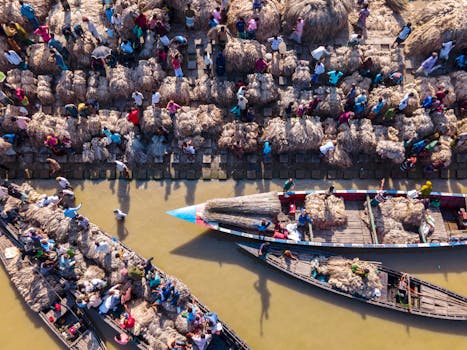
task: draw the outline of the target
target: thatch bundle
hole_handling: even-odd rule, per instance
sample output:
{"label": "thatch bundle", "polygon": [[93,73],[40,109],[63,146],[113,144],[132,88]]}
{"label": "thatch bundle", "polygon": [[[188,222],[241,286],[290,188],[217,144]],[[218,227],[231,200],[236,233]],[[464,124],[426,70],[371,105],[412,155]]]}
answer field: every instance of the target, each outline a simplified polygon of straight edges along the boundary
{"label": "thatch bundle", "polygon": [[28,124],[27,129],[27,133],[33,146],[42,146],[44,140],[46,136],[50,134],[54,134],[57,122],[55,118],[42,112],[36,112],[31,118],[31,120]]}
{"label": "thatch bundle", "polygon": [[171,76],[164,78],[161,84],[160,90],[161,96],[161,103],[166,103],[172,100],[177,103],[184,105],[188,105],[190,101],[191,93],[192,89],[190,85],[190,81],[186,78],[178,78]]}
{"label": "thatch bundle", "polygon": [[[458,136],[461,135],[467,135],[467,118],[463,118],[462,120],[458,120],[457,124]],[[456,144],[456,151],[460,153],[464,153],[467,152],[467,143],[466,141],[462,141],[462,142]]]}
{"label": "thatch bundle", "polygon": [[174,129],[176,138],[181,140],[203,134],[210,134],[214,136],[218,135],[222,129],[223,115],[223,111],[214,105],[202,105],[197,108],[183,107],[179,110],[175,118]]}
{"label": "thatch bundle", "polygon": [[457,125],[458,120],[452,109],[450,109],[445,112],[441,113],[434,113],[432,117],[432,121],[434,126],[434,132],[452,137],[456,136],[458,130]]}
{"label": "thatch bundle", "polygon": [[185,23],[185,15],[186,5],[190,4],[192,9],[196,12],[195,20],[195,29],[207,29],[209,20],[213,9],[217,6],[218,2],[207,3],[201,0],[166,0],[167,4],[174,9],[174,14],[177,19],[181,22]]}
{"label": "thatch bundle", "polygon": [[367,119],[363,119],[359,120],[349,121],[350,127],[346,124],[341,124],[338,129],[337,142],[347,153],[356,154],[363,152],[369,154],[373,154],[376,149],[376,139],[371,121]]}
{"label": "thatch bundle", "polygon": [[467,72],[463,71],[458,71],[451,73],[451,81],[454,81],[454,89],[457,101],[461,102],[467,99]]}
{"label": "thatch bundle", "polygon": [[349,13],[352,9],[352,2],[349,0],[313,0],[309,1],[301,0],[287,0],[285,6],[285,11],[283,17],[285,31],[291,31],[300,16],[305,22],[302,40],[309,40],[315,42],[324,42],[329,39],[334,37],[337,33],[348,25],[348,17]]}
{"label": "thatch bundle", "polygon": [[113,98],[117,99],[120,98],[126,98],[131,95],[134,90],[135,90],[134,83],[131,76],[131,70],[128,68],[120,65],[116,65],[118,66],[110,70],[108,75],[109,83],[109,91]]}
{"label": "thatch bundle", "polygon": [[0,156],[5,156],[12,148],[12,144],[8,142],[7,142],[2,138],[0,138]]}
{"label": "thatch bundle", "polygon": [[[394,13],[399,11],[394,11],[387,6],[387,1],[385,5],[385,0],[374,0],[371,4],[370,10],[371,12],[371,16],[369,16],[367,20],[366,27],[368,31],[385,31],[389,32],[395,36],[400,29],[400,26],[398,22]],[[351,22],[354,22],[354,18],[358,17],[356,12],[351,17]],[[400,2],[406,0],[394,0]]]}
{"label": "thatch bundle", "polygon": [[308,66],[302,65],[298,65],[295,70],[295,71],[292,76],[292,82],[295,87],[299,89],[303,89],[309,87],[311,82],[311,78],[310,69]]}
{"label": "thatch bundle", "polygon": [[313,227],[319,229],[327,229],[338,226],[341,226],[347,223],[347,216],[345,210],[345,205],[343,199],[334,195],[328,196],[324,194],[308,194],[305,199],[305,207],[310,216],[313,220]]}
{"label": "thatch bundle", "polygon": [[165,108],[153,108],[152,106],[148,106],[145,110],[141,119],[140,122],[142,130],[147,133],[155,133],[160,127],[168,131],[172,130],[173,126],[172,120],[168,112]]}
{"label": "thatch bundle", "polygon": [[132,70],[132,78],[135,83],[135,89],[143,92],[145,91],[149,92],[154,90],[157,85],[166,77],[166,73],[156,61],[153,57],[148,60],[140,60],[136,68]]}
{"label": "thatch bundle", "polygon": [[[38,272],[36,267],[29,265],[27,260],[21,260],[21,254],[19,254],[8,261],[6,268],[10,276],[11,281],[15,286],[26,302],[34,312],[39,312],[53,305],[57,298],[55,293],[49,286],[44,277]],[[1,240],[6,240],[6,237],[2,237]]]}
{"label": "thatch bundle", "polygon": [[243,17],[247,22],[251,17],[256,17],[259,19],[258,24],[258,28],[255,34],[256,40],[263,42],[265,41],[273,35],[279,33],[281,28],[281,14],[283,10],[283,6],[280,0],[268,0],[263,3],[260,13],[253,13],[253,10],[251,2],[245,1],[232,1],[228,10],[227,25],[232,33],[236,33],[236,29],[235,25],[238,18]]}
{"label": "thatch bundle", "polygon": [[76,98],[75,93],[73,89],[73,72],[69,70],[62,72],[57,82],[56,87],[56,91],[62,103],[66,104],[70,103],[75,102]]}
{"label": "thatch bundle", "polygon": [[233,150],[235,145],[238,143],[243,152],[247,153],[256,151],[258,147],[258,141],[257,143],[259,127],[257,123],[243,123],[238,121],[234,121],[224,125],[221,135],[218,141],[219,148]]}
{"label": "thatch bundle", "polygon": [[358,88],[361,94],[362,91],[368,92],[370,88],[371,84],[371,79],[366,77],[361,76],[358,72],[354,72],[352,75],[348,76],[343,79],[341,84],[340,87],[345,95],[347,95],[351,89],[352,88],[352,84],[355,84]]}
{"label": "thatch bundle", "polygon": [[374,46],[365,45],[363,47],[364,53],[362,58],[362,62],[369,58],[370,58],[376,71],[380,71],[382,75],[388,75],[396,71],[402,71],[404,66],[403,57],[397,51],[391,52],[380,50],[375,49]]}
{"label": "thatch bundle", "polygon": [[217,105],[226,106],[231,106],[237,102],[236,93],[236,89],[235,82],[226,80],[220,80],[216,77],[212,78],[205,76],[200,78],[195,81],[195,85],[193,89],[192,96],[192,100],[201,102],[202,103],[213,103]]}
{"label": "thatch bundle", "polygon": [[415,56],[419,55],[428,56],[431,52],[436,51],[440,48],[442,42],[453,40],[457,40],[456,49],[461,50],[467,47],[467,24],[465,19],[467,15],[467,9],[463,1],[449,0],[444,1],[439,1],[431,2],[429,7],[425,8],[424,11],[419,11],[415,17],[415,23],[416,27],[406,41],[405,47],[405,51],[408,55]]}
{"label": "thatch bundle", "polygon": [[430,156],[431,163],[435,165],[439,165],[443,167],[447,167],[451,164],[452,160],[452,153],[451,144],[453,143],[453,139],[448,136],[441,136],[438,144],[433,151]]}
{"label": "thatch bundle", "polygon": [[352,166],[353,164],[352,160],[349,155],[347,151],[340,145],[338,143],[334,149],[327,152],[324,159],[328,163],[333,166],[341,168],[347,168]]}
{"label": "thatch bundle", "polygon": [[290,50],[285,53],[283,58],[278,52],[273,52],[271,61],[269,63],[270,67],[270,71],[273,76],[276,77],[282,76],[289,77],[294,73],[298,63],[298,60],[294,50]]}
{"label": "thatch bundle", "polygon": [[229,73],[244,74],[253,72],[255,68],[255,63],[257,58],[263,58],[266,53],[265,47],[256,41],[231,38],[227,43],[223,53],[224,53],[226,65],[226,71]]}
{"label": "thatch bundle", "polygon": [[406,0],[385,0],[385,4],[392,10],[396,13],[400,13],[401,12],[405,9],[407,4]]}
{"label": "thatch bundle", "polygon": [[279,118],[272,118],[268,120],[268,121],[264,129],[261,141],[269,141],[275,153],[283,153],[289,151],[289,139],[286,132],[286,123],[283,119]]}
{"label": "thatch bundle", "polygon": [[74,91],[77,101],[82,102],[86,100],[86,87],[87,89],[86,80],[86,71],[76,70],[72,73],[74,73],[73,77],[72,90]]}
{"label": "thatch bundle", "polygon": [[90,163],[108,160],[111,160],[109,151],[106,149],[107,141],[105,137],[101,138],[94,137],[91,142],[87,142],[83,144],[82,159],[84,163]]}
{"label": "thatch bundle", "polygon": [[30,70],[36,74],[42,74],[46,75],[50,74],[51,75],[59,72],[59,69],[55,63],[54,58],[51,54],[49,49],[45,43],[41,43],[37,44],[33,44],[29,46],[29,54],[28,65]]}
{"label": "thatch bundle", "polygon": [[323,122],[323,127],[324,133],[326,138],[331,139],[336,139],[338,130],[337,129],[337,124],[336,119],[332,118],[326,118]]}
{"label": "thatch bundle", "polygon": [[[107,103],[112,100],[112,96],[109,90],[109,80],[105,77],[101,76],[97,73],[91,71],[88,81],[88,88],[85,96],[87,100],[88,99],[94,99],[102,103]],[[76,71],[75,74],[76,76]]]}
{"label": "thatch bundle", "polygon": [[[340,256],[332,256],[332,257],[321,259],[315,259],[317,265],[316,269],[319,274],[324,275],[328,277],[328,282],[333,288],[365,298],[370,299],[374,297],[376,289],[380,291],[384,288],[378,274],[378,266],[373,263],[362,261],[357,258],[352,260],[344,258]],[[365,278],[352,272],[352,267],[355,266],[363,270],[367,269],[368,273]]]}
{"label": "thatch bundle", "polygon": [[[100,110],[99,113],[98,118],[88,118],[88,127],[90,131],[92,130],[93,135],[99,135],[95,132],[101,132],[101,128],[106,127],[110,130],[116,131],[122,135],[126,135],[130,133],[134,128],[133,124],[126,119],[126,113],[122,113],[118,111],[114,110]],[[91,126],[92,123],[95,123],[95,125]]]}
{"label": "thatch bundle", "polygon": [[37,79],[38,84],[37,85],[37,91],[38,89],[37,97],[41,103],[41,104],[46,105],[51,105],[54,103],[55,99],[54,94],[53,95],[51,84],[52,80],[52,76],[44,75],[39,75]]}
{"label": "thatch bundle", "polygon": [[264,193],[226,198],[215,199],[207,201],[204,210],[205,214],[207,211],[212,212],[222,213],[239,214],[248,216],[266,216],[274,218],[281,212],[281,204],[276,192],[268,192],[268,193]]}
{"label": "thatch bundle", "polygon": [[[12,67],[11,63],[9,63],[5,56],[3,54],[1,55],[0,56],[0,71],[6,72],[8,69]],[[0,40],[0,52],[5,52],[9,50],[10,49],[8,44],[6,40]]]}
{"label": "thatch bundle", "polygon": [[315,109],[314,114],[322,116],[326,116],[335,117],[339,115],[344,112],[344,108],[345,96],[343,93],[342,89],[334,87],[330,87],[327,91],[324,87],[320,87],[315,90],[315,94],[323,100],[319,103],[317,108]]}
{"label": "thatch bundle", "polygon": [[[443,99],[443,104],[448,107],[453,104],[456,100],[456,91],[452,83],[450,76],[438,76],[436,77],[420,77],[416,82],[419,93],[422,100],[429,95],[434,96],[437,91],[443,90],[449,90],[449,94]],[[467,84],[467,78],[465,82]]]}
{"label": "thatch bundle", "polygon": [[86,31],[83,39],[79,38],[73,43],[70,44],[69,50],[73,59],[76,60],[77,65],[82,69],[90,68],[91,62],[91,55],[93,51],[97,46],[91,34]]}
{"label": "thatch bundle", "polygon": [[355,71],[359,68],[362,63],[363,52],[360,47],[355,47],[351,48],[344,46],[340,46],[342,47],[337,48],[329,58],[329,63],[325,65],[328,69],[330,71],[334,70],[343,72],[345,74],[349,74]]}
{"label": "thatch bundle", "polygon": [[398,164],[402,163],[405,159],[405,150],[403,142],[400,142],[388,140],[382,140],[378,141],[376,150],[379,156],[383,159],[389,159]]}
{"label": "thatch bundle", "polygon": [[405,225],[413,226],[418,228],[424,218],[426,214],[426,210],[423,203],[416,199],[412,199],[405,197],[392,197],[379,204],[379,208],[381,213],[384,217],[391,218]]}
{"label": "thatch bundle", "polygon": [[273,76],[268,73],[263,74],[249,74],[247,78],[248,78],[248,87],[247,94],[249,102],[255,105],[263,105],[277,100],[278,96],[277,86],[276,85]]}
{"label": "thatch bundle", "polygon": [[126,137],[127,141],[126,145],[125,154],[127,161],[130,163],[144,164],[148,162],[149,158],[146,152],[146,147],[143,143],[139,137],[135,137],[134,133],[130,132]]}
{"label": "thatch bundle", "polygon": [[417,109],[412,117],[407,117],[402,114],[397,114],[395,118],[395,126],[399,131],[399,135],[404,142],[413,138],[422,138],[429,135],[433,133],[434,128],[432,120],[430,116],[427,112],[422,109]]}
{"label": "thatch bundle", "polygon": [[[16,22],[24,26],[27,22],[25,18],[21,15],[20,10],[20,5],[18,1],[12,0],[0,0],[0,7],[2,10],[0,13],[0,22],[3,23],[12,22]],[[35,15],[43,22],[48,15],[49,11],[52,7],[53,1],[49,0],[31,0],[27,2],[27,3],[33,6],[35,11]]]}

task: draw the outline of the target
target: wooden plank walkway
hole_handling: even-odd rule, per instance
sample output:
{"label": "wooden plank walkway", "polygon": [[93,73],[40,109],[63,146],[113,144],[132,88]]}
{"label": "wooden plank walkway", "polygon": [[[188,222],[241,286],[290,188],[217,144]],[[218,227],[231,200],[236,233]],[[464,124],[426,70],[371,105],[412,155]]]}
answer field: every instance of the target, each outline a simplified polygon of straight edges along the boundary
{"label": "wooden plank walkway", "polygon": [[438,209],[431,208],[427,210],[429,214],[435,221],[435,228],[433,234],[428,238],[433,239],[437,239],[441,241],[445,241],[449,240],[450,236],[447,231],[446,228],[445,223],[440,210]]}

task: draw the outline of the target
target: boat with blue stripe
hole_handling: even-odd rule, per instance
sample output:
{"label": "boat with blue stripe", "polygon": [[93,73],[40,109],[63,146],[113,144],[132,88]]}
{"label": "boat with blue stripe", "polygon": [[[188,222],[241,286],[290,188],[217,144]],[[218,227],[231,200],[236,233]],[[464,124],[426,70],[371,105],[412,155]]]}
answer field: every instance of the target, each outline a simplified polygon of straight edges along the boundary
{"label": "boat with blue stripe", "polygon": [[[372,249],[379,248],[400,249],[458,247],[467,245],[467,218],[466,209],[467,195],[459,193],[433,192],[426,198],[420,198],[411,191],[385,190],[384,194],[386,202],[374,205],[379,190],[335,190],[331,192],[323,190],[308,190],[304,191],[276,192],[211,200],[205,203],[172,210],[166,213],[177,218],[218,231],[232,235],[259,241],[307,247],[326,247]],[[306,207],[306,203],[315,200],[327,200],[330,195],[336,201],[340,201],[344,212],[345,222],[328,228],[325,221],[320,224],[319,220],[315,220],[303,230],[297,229],[294,236],[287,228],[294,227]],[[398,229],[389,229],[384,227],[389,219],[385,218],[385,206],[392,201],[403,201],[392,208],[396,211],[401,207],[419,208],[424,217],[416,217],[407,223],[399,219],[391,219]],[[264,230],[262,226],[263,221],[270,223]]]}

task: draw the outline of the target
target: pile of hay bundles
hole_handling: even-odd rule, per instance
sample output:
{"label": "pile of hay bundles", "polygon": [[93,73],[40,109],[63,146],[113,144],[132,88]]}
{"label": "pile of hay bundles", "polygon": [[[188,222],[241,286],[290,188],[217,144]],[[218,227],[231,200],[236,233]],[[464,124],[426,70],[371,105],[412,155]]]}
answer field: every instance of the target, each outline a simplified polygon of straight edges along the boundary
{"label": "pile of hay bundles", "polygon": [[190,80],[186,78],[177,78],[172,76],[168,76],[163,80],[159,90],[161,95],[161,104],[167,103],[171,100],[179,104],[184,105],[188,105],[191,100],[191,95],[192,89],[190,85]]}
{"label": "pile of hay bundles", "polygon": [[345,95],[343,93],[342,89],[334,87],[330,87],[327,91],[324,87],[320,87],[315,90],[315,94],[323,100],[319,103],[317,108],[315,109],[314,114],[321,116],[332,117],[340,116],[339,115],[344,112]]}
{"label": "pile of hay bundles", "polygon": [[451,40],[456,40],[456,50],[461,50],[467,47],[467,24],[466,26],[467,8],[464,1],[450,0],[444,1],[434,1],[430,2],[430,6],[421,11],[417,11],[414,20],[414,30],[405,42],[405,52],[412,57],[417,55],[428,56],[431,52],[439,50],[441,43]]}
{"label": "pile of hay bundles", "polygon": [[213,103],[217,105],[224,106],[231,106],[237,102],[236,94],[237,90],[235,82],[226,80],[221,80],[217,77],[213,78],[206,77],[202,77],[201,79],[196,80],[195,87],[193,90],[193,99],[205,103]]}
{"label": "pile of hay bundles", "polygon": [[455,82],[454,85],[454,89],[456,96],[457,102],[461,102],[467,99],[467,72],[463,71],[458,71],[451,73],[451,80]]}
{"label": "pile of hay bundles", "polygon": [[347,95],[350,91],[352,87],[352,84],[354,84],[359,88],[360,92],[364,91],[367,92],[369,91],[371,84],[371,80],[372,79],[361,76],[358,72],[354,72],[351,76],[348,76],[343,79],[341,84],[340,87],[345,95]]}
{"label": "pile of hay bundles", "polygon": [[271,74],[275,77],[283,76],[290,77],[294,73],[297,66],[298,62],[295,52],[291,50],[285,53],[283,58],[278,52],[272,52],[272,58],[269,64]]}
{"label": "pile of hay bundles", "polygon": [[349,154],[357,154],[361,152],[372,154],[376,151],[376,139],[371,121],[367,119],[362,119],[360,120],[356,120],[350,121],[350,127],[345,124],[340,125],[338,130],[337,141],[340,146]]}
{"label": "pile of hay bundles", "polygon": [[292,82],[295,87],[299,89],[303,89],[309,87],[311,82],[311,78],[310,69],[308,66],[302,65],[298,65],[295,70],[295,71],[292,76]]}
{"label": "pile of hay bundles", "polygon": [[107,78],[95,72],[91,72],[88,81],[88,88],[86,94],[86,99],[94,99],[102,103],[108,103],[112,100],[112,96],[109,90],[109,82]]}
{"label": "pile of hay bundles", "polygon": [[358,47],[353,47],[353,48],[342,46],[335,50],[331,55],[331,56],[327,58],[326,67],[330,67],[327,69],[330,71],[334,70],[343,72],[345,74],[349,74],[355,71],[359,68],[362,63],[363,51]]}
{"label": "pile of hay bundles", "polygon": [[363,61],[370,57],[372,61],[374,66],[374,67],[382,73],[382,75],[388,75],[395,71],[402,71],[403,67],[396,52],[380,51],[376,50],[373,46],[365,46],[364,56]]}
{"label": "pile of hay bundles", "polygon": [[[3,11],[0,11],[0,23],[17,22],[23,26],[28,23],[26,19],[21,15],[19,2],[15,0],[0,0],[0,7]],[[27,3],[33,6],[35,15],[36,15],[42,23],[46,19],[54,1],[50,0],[31,0],[27,2]]]}
{"label": "pile of hay bundles", "polygon": [[232,33],[236,33],[236,23],[239,17],[243,17],[247,21],[251,18],[255,17],[259,18],[258,29],[255,34],[256,40],[264,42],[275,34],[279,34],[281,27],[281,14],[283,10],[283,6],[280,0],[268,0],[263,3],[260,13],[254,13],[251,2],[247,1],[232,1],[228,10],[227,19],[227,25]]}
{"label": "pile of hay bundles", "polygon": [[78,102],[84,102],[86,99],[87,86],[86,81],[86,72],[81,70],[75,70],[74,72],[72,88],[75,94],[75,96]]}
{"label": "pile of hay bundles", "polygon": [[[134,125],[126,119],[126,113],[122,113],[118,111],[114,110],[100,110],[98,115],[101,128],[106,127],[110,130],[116,131],[122,135],[126,135],[130,133],[134,129]],[[93,135],[99,135],[94,133]],[[99,134],[101,131],[99,129]]]}
{"label": "pile of hay bundles", "polygon": [[417,88],[419,92],[422,101],[428,95],[434,96],[437,91],[442,90],[449,90],[449,94],[443,99],[444,106],[449,106],[453,104],[456,100],[456,92],[454,87],[452,84],[450,76],[438,76],[436,77],[421,77],[416,80]]}
{"label": "pile of hay bundles", "polygon": [[158,64],[154,58],[147,60],[140,60],[137,67],[132,71],[132,78],[135,83],[135,89],[144,92],[144,91],[149,92],[153,91],[158,84],[166,77],[166,73],[162,69],[160,65]]}
{"label": "pile of hay bundles", "polygon": [[386,6],[387,6],[396,13],[400,13],[401,12],[406,8],[407,4],[408,3],[404,0],[385,0],[385,2]]}
{"label": "pile of hay bundles", "polygon": [[382,159],[391,159],[394,163],[398,164],[402,163],[405,159],[405,150],[403,142],[400,142],[388,140],[378,140],[376,151]]}
{"label": "pile of hay bundles", "polygon": [[44,140],[47,135],[55,133],[57,121],[53,116],[46,114],[42,112],[38,112],[31,116],[31,121],[29,122],[26,130],[29,137],[32,145],[38,147],[42,146]]}
{"label": "pile of hay bundles", "polygon": [[262,142],[267,141],[271,142],[271,146],[275,153],[283,153],[289,151],[289,139],[286,132],[286,122],[278,117],[276,118],[272,118],[268,120],[263,132],[261,139]]}
{"label": "pile of hay bundles", "polygon": [[311,40],[314,42],[323,42],[334,37],[339,32],[348,26],[348,16],[353,7],[352,1],[348,0],[287,0],[285,6],[285,11],[283,17],[285,31],[291,31],[295,25],[298,18],[301,17],[305,22],[302,41]]}
{"label": "pile of hay bundles", "polygon": [[336,119],[332,118],[326,118],[322,123],[325,136],[328,139],[336,139],[338,130],[337,129],[337,124]]}
{"label": "pile of hay bundles", "polygon": [[7,72],[6,82],[11,85],[15,88],[22,88],[28,97],[30,101],[35,99],[37,92],[37,81],[33,74],[30,70],[26,70],[12,69]]}
{"label": "pile of hay bundles", "polygon": [[38,44],[33,44],[29,46],[29,53],[28,66],[30,70],[36,74],[51,75],[59,72],[60,71],[55,62],[53,55],[51,55],[49,49],[45,43],[40,43]]}
{"label": "pile of hay bundles", "polygon": [[222,129],[223,115],[222,110],[212,104],[210,105],[202,105],[197,108],[183,107],[176,114],[174,126],[175,136],[177,139],[182,140],[203,134],[218,135]]}
{"label": "pile of hay bundles", "polygon": [[407,117],[403,114],[396,114],[395,119],[395,127],[399,130],[399,135],[403,141],[407,141],[413,138],[422,138],[429,135],[433,133],[434,129],[432,119],[429,114],[423,109],[417,109],[412,117]]}
{"label": "pile of hay bundles", "polygon": [[68,48],[71,53],[71,56],[76,60],[76,64],[80,67],[84,69],[86,68],[90,68],[91,62],[91,55],[96,46],[94,43],[92,35],[88,32],[85,32],[84,39],[79,38],[69,45]]}
{"label": "pile of hay bundles", "polygon": [[276,192],[271,192],[258,194],[228,198],[220,198],[207,201],[203,211],[203,217],[208,220],[215,220],[227,224],[239,225],[245,227],[252,228],[254,223],[259,223],[263,217],[271,220],[275,220],[277,216],[281,211],[281,204]]}
{"label": "pile of hay bundles", "polygon": [[91,139],[91,142],[86,142],[88,143],[83,144],[82,158],[84,163],[89,163],[108,160],[110,159],[110,154],[106,147],[106,142],[107,142],[106,138],[96,138]]}
{"label": "pile of hay bundles", "polygon": [[345,205],[343,199],[334,195],[328,196],[324,194],[308,194],[305,199],[305,208],[313,220],[313,227],[319,229],[328,229],[333,227],[345,225],[347,222],[347,216],[345,210]]}
{"label": "pile of hay bundles", "polygon": [[230,38],[223,52],[225,57],[226,66],[226,70],[228,73],[245,74],[253,72],[255,68],[255,63],[257,58],[264,58],[266,53],[265,46],[254,40],[246,40],[234,38]]}
{"label": "pile of hay bundles", "polygon": [[246,153],[252,152],[256,152],[258,148],[258,141],[257,143],[259,129],[258,124],[253,122],[251,123],[243,123],[236,120],[236,121],[231,122],[224,125],[222,131],[221,135],[218,141],[218,147],[222,149],[226,149],[233,150],[235,145],[239,142],[241,149]]}
{"label": "pile of hay bundles", "polygon": [[160,127],[168,131],[171,131],[173,127],[172,119],[165,108],[153,108],[152,106],[148,106],[145,110],[142,117],[140,121],[141,127],[144,132],[153,134],[157,132]]}
{"label": "pile of hay bundles", "polygon": [[134,133],[130,132],[126,137],[127,141],[126,145],[125,154],[127,161],[130,163],[144,164],[148,162],[149,158],[146,152],[146,148],[139,138],[135,137]]}
{"label": "pile of hay bundles", "polygon": [[447,167],[451,164],[452,160],[452,153],[451,144],[453,143],[453,139],[448,136],[441,136],[437,145],[433,151],[430,156],[431,163],[435,165],[442,165],[443,167]]}
{"label": "pile of hay bundles", "polygon": [[[6,72],[4,71],[6,71],[12,66],[8,61],[4,55],[0,55],[0,71]],[[9,50],[9,46],[6,40],[0,40],[0,52],[5,52]]]}
{"label": "pile of hay bundles", "polygon": [[74,75],[72,71],[67,70],[62,72],[58,81],[56,85],[56,91],[62,103],[66,104],[71,103],[76,103],[76,97],[75,93],[73,89],[73,75]]}
{"label": "pile of hay bundles", "polygon": [[[394,15],[393,10],[387,7],[384,0],[377,0],[372,2],[370,7],[371,15],[367,20],[366,28],[370,31],[385,31],[389,32],[393,35],[396,35],[400,29],[400,26],[396,19]],[[404,1],[400,0],[398,1]]]}
{"label": "pile of hay bundles", "polygon": [[201,0],[167,0],[166,2],[174,11],[175,18],[181,22],[185,24],[185,12],[187,4],[190,4],[196,15],[195,18],[195,29],[208,29],[209,20],[212,14],[212,11],[215,7],[220,6],[220,1],[210,2],[212,3],[207,3]]}
{"label": "pile of hay bundles", "polygon": [[38,91],[37,98],[38,98],[42,105],[49,105],[53,104],[55,99],[51,88],[52,76],[44,75],[39,75],[37,80],[38,84],[37,87]]}
{"label": "pile of hay bundles", "polygon": [[348,153],[341,144],[337,144],[334,149],[327,152],[324,159],[329,164],[336,167],[341,168],[348,168],[352,166],[353,162]]}
{"label": "pile of hay bundles", "polygon": [[37,267],[29,264],[27,260],[21,260],[21,254],[19,254],[13,258],[7,261],[7,265],[6,267],[11,279],[12,283],[16,285],[17,289],[24,299],[34,312],[38,312],[44,310],[52,305],[56,300],[56,295],[54,291],[46,281],[42,274],[37,272]]}
{"label": "pile of hay bundles", "polygon": [[[378,275],[378,269],[376,265],[370,262],[362,261],[357,258],[351,260],[338,256],[333,256],[326,259],[320,259],[319,266],[316,268],[318,273],[329,277],[328,283],[335,288],[342,291],[365,298],[370,299],[375,296],[375,289],[381,290],[384,288]],[[356,265],[360,268],[369,270],[368,276],[364,278],[352,272],[352,265]]]}
{"label": "pile of hay bundles", "polygon": [[131,76],[131,70],[128,68],[120,65],[116,65],[118,66],[109,71],[109,91],[114,99],[125,98],[125,99],[133,93],[135,89],[134,86],[134,82]]}
{"label": "pile of hay bundles", "polygon": [[263,74],[250,74],[247,76],[248,82],[248,86],[247,95],[249,103],[256,105],[262,105],[267,104],[271,102],[276,101],[279,95],[277,89],[273,76],[268,73]]}
{"label": "pile of hay bundles", "polygon": [[441,113],[434,113],[432,117],[432,121],[434,126],[434,132],[435,132],[452,137],[455,137],[458,131],[457,125],[458,121],[456,115],[454,114],[454,110],[450,109],[446,111]]}

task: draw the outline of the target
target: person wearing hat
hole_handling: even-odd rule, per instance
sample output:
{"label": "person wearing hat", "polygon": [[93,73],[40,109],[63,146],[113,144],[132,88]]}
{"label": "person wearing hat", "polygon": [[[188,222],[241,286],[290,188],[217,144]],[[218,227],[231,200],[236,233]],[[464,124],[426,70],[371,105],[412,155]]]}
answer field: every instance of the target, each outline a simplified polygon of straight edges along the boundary
{"label": "person wearing hat", "polygon": [[428,198],[433,190],[431,181],[426,181],[426,183],[422,186],[420,190],[420,194],[421,198]]}
{"label": "person wearing hat", "polygon": [[115,216],[118,221],[123,221],[127,216],[127,214],[123,212],[119,209],[114,209],[114,211],[113,211]]}

